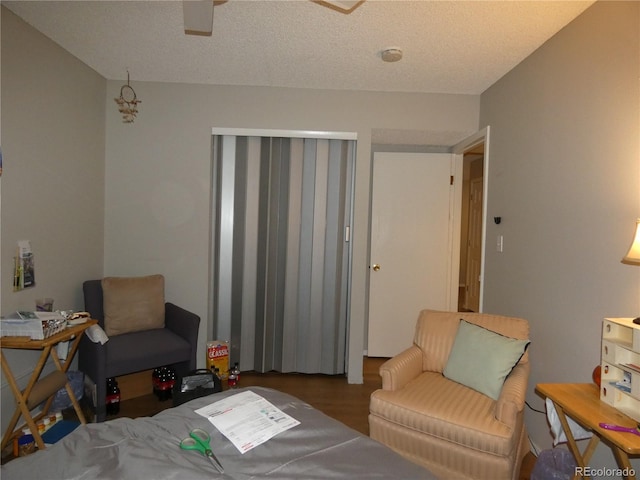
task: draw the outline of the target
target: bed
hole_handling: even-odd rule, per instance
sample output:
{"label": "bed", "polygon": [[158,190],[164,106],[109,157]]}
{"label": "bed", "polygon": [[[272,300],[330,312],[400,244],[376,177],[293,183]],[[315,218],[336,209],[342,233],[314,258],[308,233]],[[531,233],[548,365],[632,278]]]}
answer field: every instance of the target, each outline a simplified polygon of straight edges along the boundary
{"label": "bed", "polygon": [[[234,479],[269,478],[285,480],[290,479],[422,479],[433,480],[437,478],[422,467],[409,462],[385,446],[329,417],[297,398],[275,390],[261,387],[249,387],[245,389],[231,390],[196,399],[177,407],[168,409],[154,416],[135,419],[121,418],[102,423],[82,426],[60,441],[45,450],[11,461],[1,467],[2,480],[43,478],[52,479],[178,479],[182,480],[219,478]],[[245,390],[249,390],[261,396],[300,424],[277,435],[243,454],[204,417],[194,411]],[[210,433],[212,449],[224,467],[224,474],[218,473],[209,459],[196,452],[181,450],[178,443],[194,428],[201,428]]]}

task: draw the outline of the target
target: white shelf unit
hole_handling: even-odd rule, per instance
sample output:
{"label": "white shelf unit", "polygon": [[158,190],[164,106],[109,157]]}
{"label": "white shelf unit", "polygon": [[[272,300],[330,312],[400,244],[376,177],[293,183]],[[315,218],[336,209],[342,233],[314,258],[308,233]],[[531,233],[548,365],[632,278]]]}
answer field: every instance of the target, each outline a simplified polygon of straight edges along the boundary
{"label": "white shelf unit", "polygon": [[601,378],[600,397],[602,401],[612,406],[640,423],[640,325],[634,324],[632,318],[605,318],[603,322],[602,335],[601,368]]}

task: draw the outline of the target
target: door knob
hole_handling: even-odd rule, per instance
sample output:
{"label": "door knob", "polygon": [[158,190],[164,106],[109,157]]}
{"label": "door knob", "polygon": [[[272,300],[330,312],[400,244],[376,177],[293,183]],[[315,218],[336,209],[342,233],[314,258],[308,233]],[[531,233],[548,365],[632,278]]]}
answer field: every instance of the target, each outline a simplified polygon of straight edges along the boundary
{"label": "door knob", "polygon": [[374,264],[372,267],[374,271],[379,271],[381,267],[380,266],[379,264]]}

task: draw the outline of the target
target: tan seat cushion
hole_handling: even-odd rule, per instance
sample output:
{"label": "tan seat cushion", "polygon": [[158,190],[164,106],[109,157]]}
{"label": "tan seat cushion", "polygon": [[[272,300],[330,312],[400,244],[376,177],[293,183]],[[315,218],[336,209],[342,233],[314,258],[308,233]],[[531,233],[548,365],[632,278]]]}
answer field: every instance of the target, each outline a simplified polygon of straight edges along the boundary
{"label": "tan seat cushion", "polygon": [[485,395],[446,378],[439,372],[424,372],[401,389],[394,391],[377,390],[371,395],[370,412],[391,422],[437,438],[476,450],[503,456],[513,454],[513,430],[495,418],[495,402]]}
{"label": "tan seat cushion", "polygon": [[165,327],[164,277],[160,274],[141,277],[105,277],[102,281],[104,320],[105,330],[108,336],[113,336],[125,333]]}

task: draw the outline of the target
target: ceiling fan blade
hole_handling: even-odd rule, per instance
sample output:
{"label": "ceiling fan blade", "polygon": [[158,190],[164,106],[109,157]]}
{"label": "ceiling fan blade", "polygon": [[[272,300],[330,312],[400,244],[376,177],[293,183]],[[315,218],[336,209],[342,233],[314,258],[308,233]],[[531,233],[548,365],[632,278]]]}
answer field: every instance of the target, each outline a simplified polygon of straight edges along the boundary
{"label": "ceiling fan blade", "polygon": [[208,36],[212,35],[213,18],[214,0],[183,0],[184,29],[186,34]]}
{"label": "ceiling fan blade", "polygon": [[[213,12],[215,4],[219,4],[226,3],[227,0],[182,0],[183,7],[184,29],[186,34],[206,36],[211,36],[213,27]],[[366,0],[311,0],[313,2],[346,14],[350,13],[363,3]]]}
{"label": "ceiling fan blade", "polygon": [[311,0],[316,3],[340,12],[343,13],[351,13],[366,0]]}

